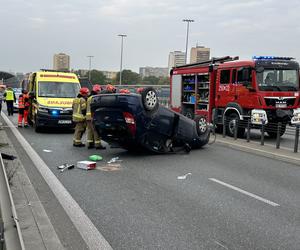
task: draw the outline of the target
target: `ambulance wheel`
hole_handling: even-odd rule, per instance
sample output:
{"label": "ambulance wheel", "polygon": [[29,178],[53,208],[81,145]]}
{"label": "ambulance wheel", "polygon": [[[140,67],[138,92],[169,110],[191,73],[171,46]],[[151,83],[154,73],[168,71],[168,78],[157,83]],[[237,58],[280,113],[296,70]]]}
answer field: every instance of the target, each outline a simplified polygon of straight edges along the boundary
{"label": "ambulance wheel", "polygon": [[35,120],[33,124],[33,125],[35,132],[40,132],[40,127],[36,118],[35,116]]}
{"label": "ambulance wheel", "polygon": [[237,126],[237,137],[243,137],[245,133],[245,128],[241,127],[240,121],[239,117],[237,113],[233,113],[226,117],[226,125],[225,123],[226,128],[226,132],[228,136],[233,137],[234,137],[235,126]]}
{"label": "ambulance wheel", "polygon": [[144,107],[146,111],[155,111],[158,107],[159,106],[157,94],[154,88],[150,87],[148,87],[144,89],[141,94],[142,98],[142,102]]}

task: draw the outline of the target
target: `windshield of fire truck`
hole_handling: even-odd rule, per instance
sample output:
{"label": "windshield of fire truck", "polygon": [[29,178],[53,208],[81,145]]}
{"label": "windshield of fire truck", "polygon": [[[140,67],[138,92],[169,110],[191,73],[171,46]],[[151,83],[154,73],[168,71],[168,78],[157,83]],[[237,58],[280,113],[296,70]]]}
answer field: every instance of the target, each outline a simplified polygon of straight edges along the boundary
{"label": "windshield of fire truck", "polygon": [[259,90],[266,91],[298,91],[299,89],[299,79],[298,70],[294,69],[270,69],[266,68],[261,72],[257,72],[256,76],[259,89]]}

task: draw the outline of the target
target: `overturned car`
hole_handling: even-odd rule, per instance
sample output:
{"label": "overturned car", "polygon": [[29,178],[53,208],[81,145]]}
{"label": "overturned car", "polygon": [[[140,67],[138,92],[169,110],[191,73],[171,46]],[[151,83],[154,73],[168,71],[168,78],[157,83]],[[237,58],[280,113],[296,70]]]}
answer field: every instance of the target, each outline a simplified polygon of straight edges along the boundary
{"label": "overturned car", "polygon": [[159,105],[156,92],[152,87],[144,89],[140,94],[125,94],[121,93],[107,94],[101,94],[93,97],[91,104],[91,108],[93,115],[93,120],[95,127],[102,139],[114,147],[118,146],[131,151],[147,150],[156,153],[165,153],[174,152],[181,148],[188,152],[192,149],[200,148],[208,143],[210,134],[210,130],[203,117],[196,117],[194,121],[186,117],[169,109]]}

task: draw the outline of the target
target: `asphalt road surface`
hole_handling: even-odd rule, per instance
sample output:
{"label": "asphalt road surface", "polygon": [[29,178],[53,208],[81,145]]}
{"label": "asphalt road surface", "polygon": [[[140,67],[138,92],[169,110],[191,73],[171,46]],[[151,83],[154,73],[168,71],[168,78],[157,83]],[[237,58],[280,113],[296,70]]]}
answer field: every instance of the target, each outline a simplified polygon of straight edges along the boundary
{"label": "asphalt road surface", "polygon": [[[300,243],[300,168],[294,165],[234,150],[217,144],[213,144],[187,154],[183,153],[171,155],[132,155],[121,149],[109,149],[101,151],[72,147],[72,133],[64,131],[58,133],[54,130],[36,134],[32,128],[18,129],[64,186],[114,249],[280,249],[299,249]],[[97,170],[87,171],[75,169],[60,173],[55,167],[64,163],[75,163],[80,160],[87,160],[88,156],[96,153],[102,155],[104,160],[98,164]],[[116,163],[115,167],[110,169],[115,171],[104,171],[108,161],[114,157],[119,157],[122,161]],[[11,118],[16,125],[16,117]],[[34,166],[25,166],[31,168],[34,172]]]}

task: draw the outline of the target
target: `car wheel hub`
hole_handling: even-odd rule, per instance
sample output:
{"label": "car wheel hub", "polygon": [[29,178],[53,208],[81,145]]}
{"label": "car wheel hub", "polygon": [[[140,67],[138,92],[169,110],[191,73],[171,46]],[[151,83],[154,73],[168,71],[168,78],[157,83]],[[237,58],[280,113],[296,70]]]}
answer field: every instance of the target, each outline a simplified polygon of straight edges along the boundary
{"label": "car wheel hub", "polygon": [[235,129],[237,122],[236,120],[231,120],[229,123],[229,127],[228,125],[230,133],[233,134],[234,134]]}
{"label": "car wheel hub", "polygon": [[154,108],[157,102],[157,100],[156,95],[154,91],[149,91],[146,95],[146,105],[150,108]]}
{"label": "car wheel hub", "polygon": [[201,118],[198,123],[198,126],[201,133],[202,133],[206,132],[207,128],[207,127],[206,119],[205,118]]}

